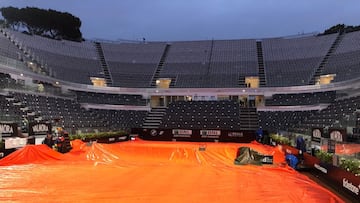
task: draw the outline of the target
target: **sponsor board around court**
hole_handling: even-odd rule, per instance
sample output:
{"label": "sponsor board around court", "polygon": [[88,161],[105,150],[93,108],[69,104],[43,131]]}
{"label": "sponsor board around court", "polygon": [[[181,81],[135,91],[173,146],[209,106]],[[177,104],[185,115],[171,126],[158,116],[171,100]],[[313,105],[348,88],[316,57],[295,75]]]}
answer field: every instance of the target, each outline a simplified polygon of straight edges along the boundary
{"label": "sponsor board around court", "polygon": [[1,122],[0,125],[0,133],[2,137],[13,137],[18,136],[18,127],[17,123],[7,123]]}
{"label": "sponsor board around court", "polygon": [[343,169],[332,165],[330,164],[320,163],[318,164],[314,164],[315,169],[321,173],[317,173],[327,179],[331,181],[337,188],[341,188],[341,189],[355,198],[358,199],[360,198],[360,177],[356,176],[354,174]]}
{"label": "sponsor board around court", "polygon": [[140,138],[147,140],[168,141],[182,141],[215,142],[245,142],[247,143],[255,140],[255,132],[251,131],[236,131],[213,129],[147,129],[137,128],[132,130],[132,134],[138,134]]}
{"label": "sponsor board around court", "polygon": [[319,144],[321,143],[321,139],[323,136],[323,129],[319,128],[314,128],[312,129],[311,140],[313,142]]}
{"label": "sponsor board around court", "polygon": [[33,123],[29,123],[29,136],[42,136],[48,134],[46,133],[51,133],[52,129],[51,123],[43,122],[31,122]]}

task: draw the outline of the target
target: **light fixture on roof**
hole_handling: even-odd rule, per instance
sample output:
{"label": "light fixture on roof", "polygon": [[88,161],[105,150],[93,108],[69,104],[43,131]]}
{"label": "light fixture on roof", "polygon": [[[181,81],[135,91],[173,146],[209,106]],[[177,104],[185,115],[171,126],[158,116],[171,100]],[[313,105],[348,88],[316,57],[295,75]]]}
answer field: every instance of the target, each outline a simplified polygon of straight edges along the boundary
{"label": "light fixture on roof", "polygon": [[20,75],[20,76],[24,76],[22,72]]}
{"label": "light fixture on roof", "polygon": [[59,85],[59,82],[57,81],[54,83],[57,85]]}

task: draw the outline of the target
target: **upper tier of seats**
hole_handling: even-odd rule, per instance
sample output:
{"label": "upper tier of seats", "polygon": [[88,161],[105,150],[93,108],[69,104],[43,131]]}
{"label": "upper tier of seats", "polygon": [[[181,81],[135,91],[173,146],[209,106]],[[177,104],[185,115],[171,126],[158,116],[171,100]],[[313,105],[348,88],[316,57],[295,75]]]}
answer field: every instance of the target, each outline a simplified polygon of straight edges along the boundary
{"label": "upper tier of seats", "polygon": [[[100,76],[106,73],[101,64],[102,57],[98,49],[102,51],[112,79],[112,86],[143,88],[150,87],[155,78],[171,78],[175,80],[172,87],[185,88],[193,87],[198,88],[219,87],[219,88],[240,87],[245,76],[259,76],[258,57],[263,55],[264,69],[267,87],[307,85],[313,77],[316,70],[327,54],[337,38],[338,34],[319,36],[310,36],[291,38],[271,38],[262,40],[262,53],[258,53],[257,41],[252,39],[228,40],[206,40],[200,41],[162,42],[114,43],[100,42],[100,48],[90,41],[74,42],[63,40],[53,40],[38,36],[25,34],[5,29],[0,37],[0,55],[14,59],[21,60],[23,54],[20,48],[42,63],[47,64],[52,76],[64,80],[91,85],[90,76]],[[360,77],[360,31],[344,34],[322,70],[324,74],[336,74],[335,81],[342,81]],[[6,38],[4,33],[11,38]]]}
{"label": "upper tier of seats", "polygon": [[231,75],[233,74],[237,74],[245,76],[258,76],[258,63],[256,45],[256,40],[215,40],[213,44],[212,56],[211,57],[209,74],[227,74]]}
{"label": "upper tier of seats", "polygon": [[108,43],[101,43],[104,54],[107,61],[118,62],[122,63],[133,64],[139,63],[140,64],[149,64],[158,63],[161,57],[165,47],[166,43],[162,42],[157,43],[122,43],[118,44]]}
{"label": "upper tier of seats", "polygon": [[80,43],[66,40],[55,40],[35,35],[30,35],[17,32],[9,30],[5,30],[5,32],[8,32],[11,38],[17,42],[20,46],[30,50],[34,49],[41,50],[55,54],[81,58],[93,59],[97,59],[98,57],[95,47],[91,41],[85,41]]}
{"label": "upper tier of seats", "polygon": [[328,62],[324,68],[324,74],[336,74],[334,81],[342,81],[352,79],[356,77],[360,76],[360,32],[351,32],[353,33],[348,33],[344,35],[339,45],[335,51],[334,56],[330,57]]}
{"label": "upper tier of seats", "polygon": [[265,67],[267,86],[286,86],[307,85],[311,79],[315,71],[330,48],[336,38],[337,34],[332,34],[319,37],[315,36],[291,39],[285,39],[281,38],[275,39],[266,39],[262,41]]}
{"label": "upper tier of seats", "polygon": [[18,60],[21,59],[23,54],[22,54],[21,50],[18,49],[5,35],[1,34],[0,35],[0,55],[3,56]]}

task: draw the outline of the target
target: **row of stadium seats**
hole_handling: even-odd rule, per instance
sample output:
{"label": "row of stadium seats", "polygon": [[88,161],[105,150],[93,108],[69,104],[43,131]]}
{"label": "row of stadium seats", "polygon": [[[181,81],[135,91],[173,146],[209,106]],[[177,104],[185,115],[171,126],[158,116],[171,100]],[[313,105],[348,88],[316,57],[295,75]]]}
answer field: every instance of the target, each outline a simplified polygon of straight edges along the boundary
{"label": "row of stadium seats", "polygon": [[[252,76],[258,76],[258,55],[256,47],[256,40],[216,40],[169,42],[169,49],[165,49],[167,43],[163,42],[139,43],[118,43],[100,42],[114,86],[135,87],[150,87],[155,72],[159,71],[158,77],[166,77],[177,78],[174,87],[218,87],[239,87],[239,77]],[[100,76],[104,74],[99,58],[98,51],[93,42],[86,41],[79,43],[62,40],[53,40],[37,36],[33,36],[9,30],[2,30],[15,42],[13,43],[2,34],[0,41],[1,46],[0,55],[16,59],[23,54],[15,45],[16,44],[35,54],[39,61],[43,61],[51,71],[53,76],[60,79],[78,83],[91,84],[89,76]],[[307,85],[331,46],[338,35],[334,34],[322,36],[312,36],[293,38],[274,38],[262,40],[264,62],[265,68],[266,86],[284,86]],[[357,42],[360,32],[354,32],[345,34],[324,68],[323,73],[328,74],[336,74],[335,81],[341,81],[354,78],[360,75],[359,66],[360,46]],[[201,78],[214,78],[218,76],[230,78],[226,84],[207,81]],[[157,69],[163,56],[165,56],[163,65],[158,71]],[[193,80],[200,80],[190,84]]]}
{"label": "row of stadium seats", "polygon": [[92,131],[96,130],[103,131],[126,129],[133,127],[141,127],[144,119],[147,113],[146,111],[120,110],[86,110],[75,100],[64,98],[38,94],[27,92],[9,92],[9,95],[0,95],[0,104],[2,107],[0,111],[1,115],[1,121],[14,121],[22,125],[22,121],[31,122],[39,120],[43,120],[53,122],[55,125],[64,127],[73,133],[77,130],[86,131]]}
{"label": "row of stadium seats", "polygon": [[112,94],[98,93],[88,92],[76,91],[76,98],[79,103],[84,103],[101,104],[122,105],[142,106],[146,106],[147,104],[146,99],[143,99],[141,95],[137,95],[119,94]]}
{"label": "row of stadium seats", "polygon": [[267,130],[271,132],[277,132],[281,130],[288,130],[293,128],[308,117],[316,112],[317,111],[260,111],[258,112],[259,116],[259,124],[262,128]]}
{"label": "row of stadium seats", "polygon": [[305,93],[299,94],[277,94],[273,95],[271,99],[266,99],[265,101],[265,105],[268,106],[287,106],[308,105],[312,105],[325,103],[326,104],[332,103],[336,98],[336,93],[335,91],[331,91],[329,92]]}
{"label": "row of stadium seats", "polygon": [[315,113],[310,116],[305,120],[298,125],[298,128],[303,129],[310,129],[314,127],[318,127],[322,128],[327,127],[333,127],[337,125],[339,125],[340,121],[352,115],[356,112],[356,110],[360,108],[360,96],[356,96],[358,97],[353,97],[340,100],[337,101],[331,104],[326,108],[320,111]]}

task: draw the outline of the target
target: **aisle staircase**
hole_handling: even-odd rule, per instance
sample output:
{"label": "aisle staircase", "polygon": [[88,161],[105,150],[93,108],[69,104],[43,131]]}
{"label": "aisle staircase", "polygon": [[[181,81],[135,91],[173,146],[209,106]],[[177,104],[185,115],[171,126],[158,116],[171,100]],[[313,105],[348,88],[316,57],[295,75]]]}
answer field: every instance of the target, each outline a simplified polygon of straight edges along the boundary
{"label": "aisle staircase", "polygon": [[338,35],[329,49],[327,53],[324,57],[319,65],[315,71],[314,74],[311,79],[309,83],[309,85],[313,85],[317,84],[320,80],[320,76],[321,76],[324,70],[324,66],[328,63],[329,56],[330,58],[336,50],[336,49],[340,43],[344,35],[344,33],[340,31]]}
{"label": "aisle staircase", "polygon": [[241,108],[240,111],[240,126],[241,130],[250,130],[254,131],[258,129],[259,127],[259,122],[257,110],[256,108]]}
{"label": "aisle staircase", "polygon": [[161,125],[164,114],[165,115],[167,107],[155,107],[151,109],[151,110],[148,114],[142,126],[144,127],[142,128],[153,129],[157,129]]}
{"label": "aisle staircase", "polygon": [[245,76],[241,75],[238,77],[238,86],[242,88],[246,87],[245,80]]}
{"label": "aisle staircase", "polygon": [[95,47],[97,51],[100,61],[101,67],[103,71],[107,86],[112,86],[113,82],[111,74],[109,70],[109,68],[107,62],[106,62],[104,53],[100,42],[95,42]]}
{"label": "aisle staircase", "polygon": [[[170,48],[170,45],[168,44],[166,44],[163,54],[159,62],[156,70],[151,81],[150,87],[154,87],[153,88],[157,87],[156,81],[160,78],[160,74],[164,66],[164,64],[166,60],[166,58]],[[173,79],[171,79],[172,84],[173,83]],[[170,86],[171,88],[171,83]]]}
{"label": "aisle staircase", "polygon": [[265,69],[263,57],[262,43],[261,41],[257,41],[256,43],[257,49],[258,66],[258,72],[260,83],[260,87],[265,87],[266,85],[266,80]]}

